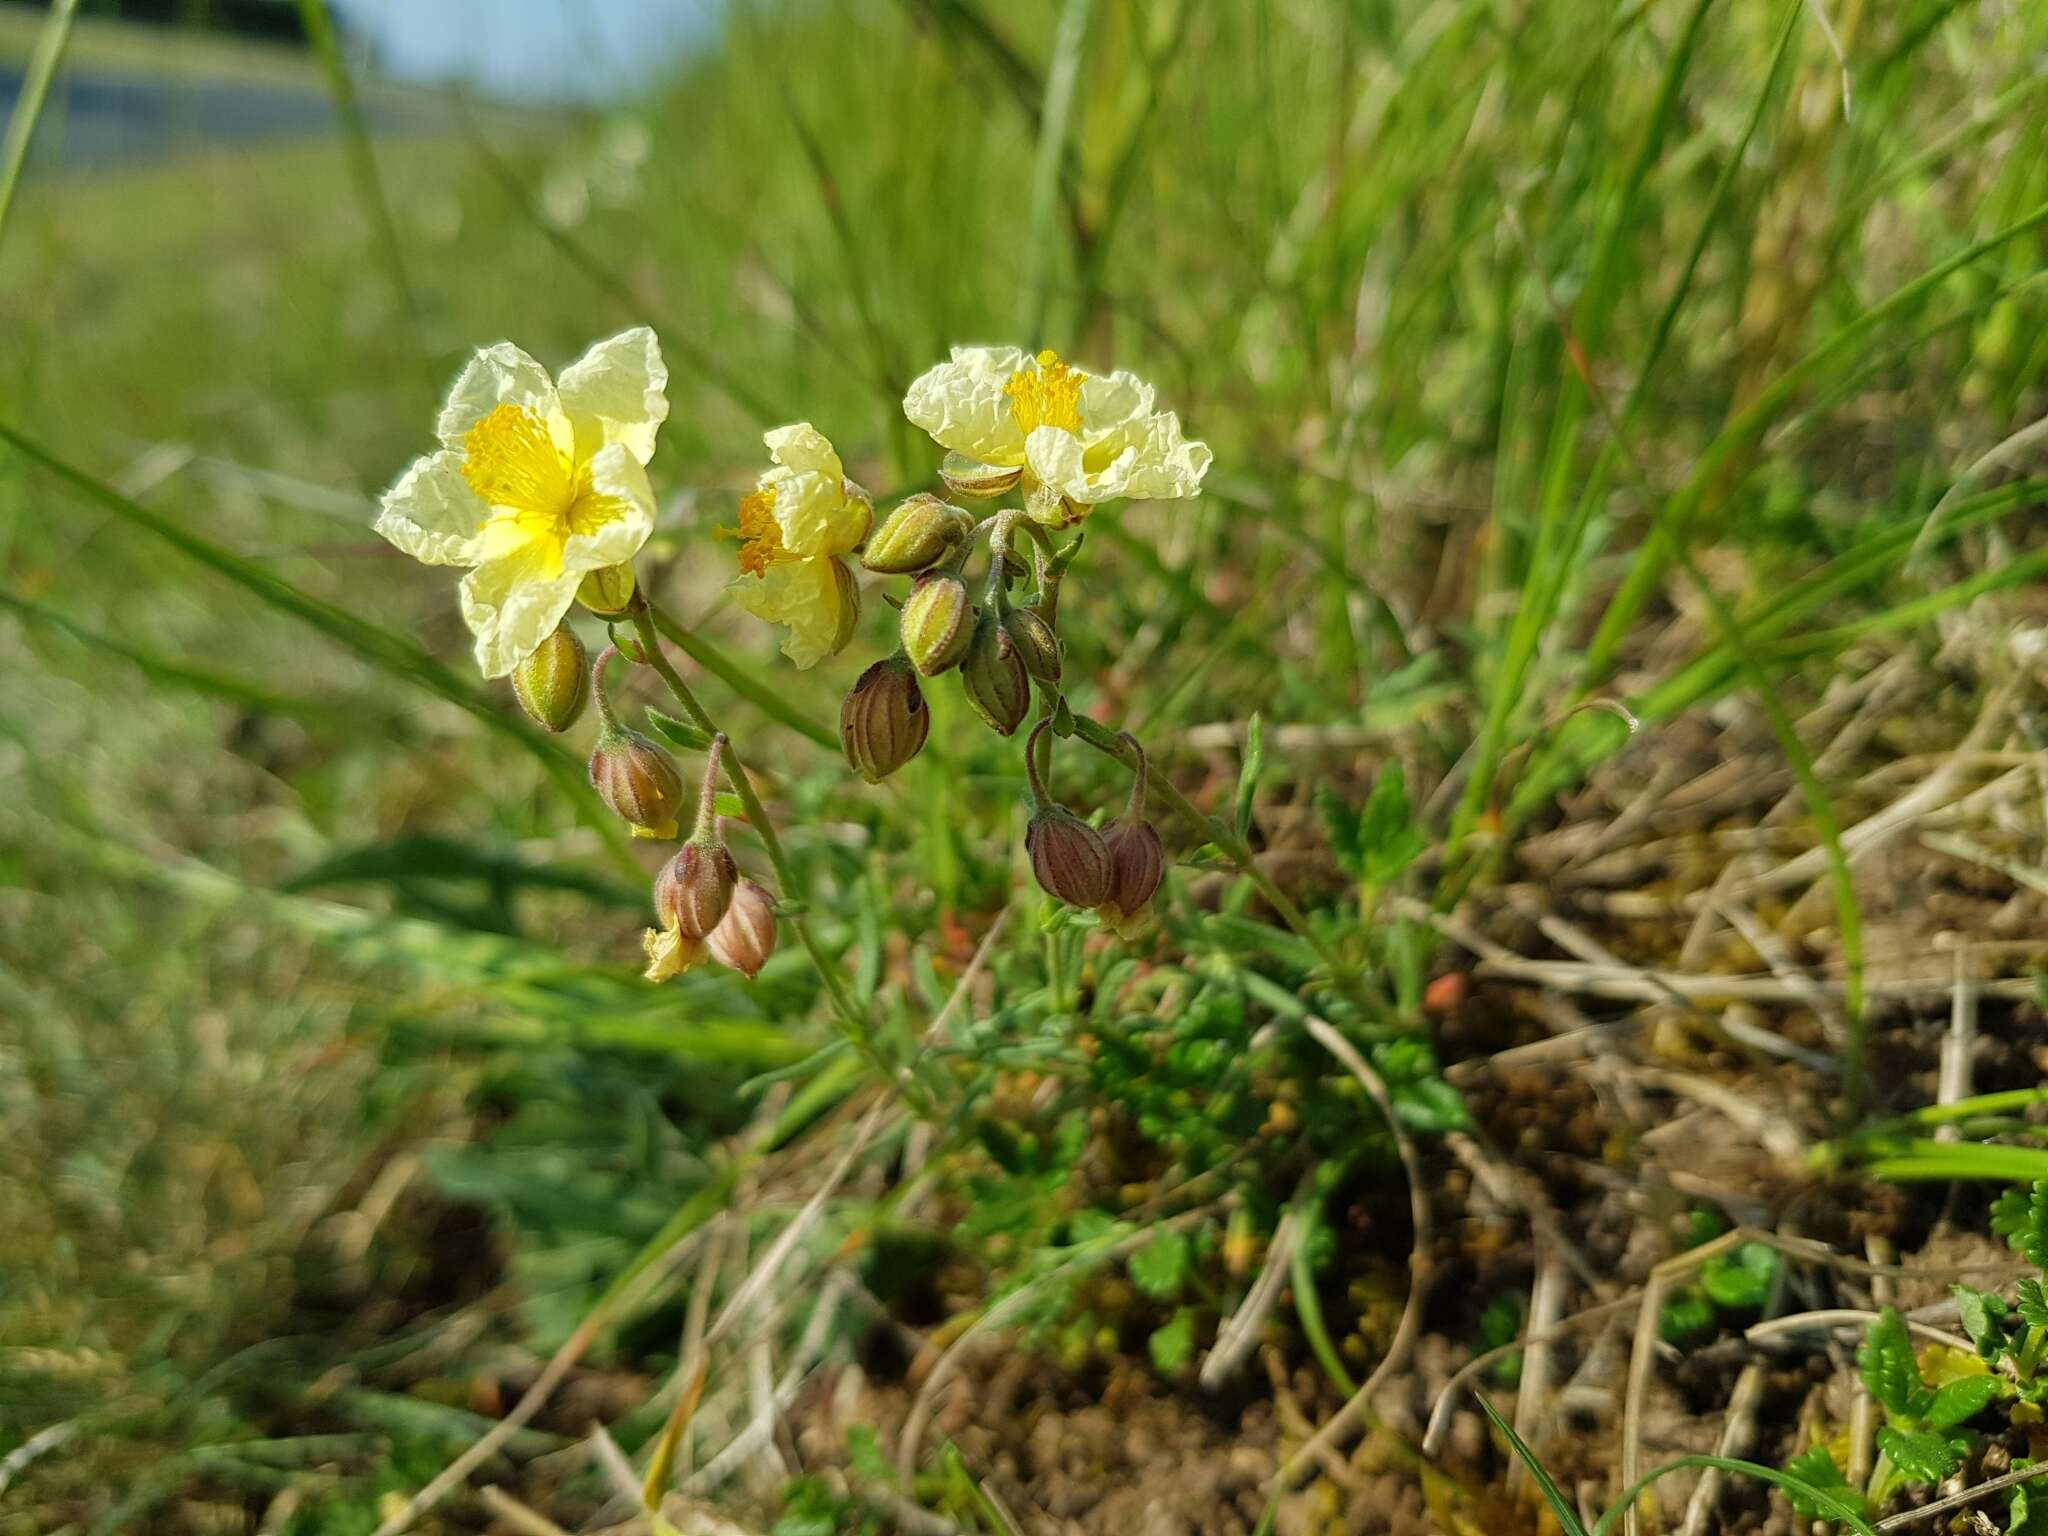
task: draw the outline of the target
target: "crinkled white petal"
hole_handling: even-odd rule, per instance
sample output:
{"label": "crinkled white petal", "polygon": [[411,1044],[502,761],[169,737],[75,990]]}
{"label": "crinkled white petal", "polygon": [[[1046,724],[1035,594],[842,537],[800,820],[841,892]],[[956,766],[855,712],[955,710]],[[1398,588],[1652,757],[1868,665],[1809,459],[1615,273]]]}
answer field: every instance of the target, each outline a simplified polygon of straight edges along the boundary
{"label": "crinkled white petal", "polygon": [[942,462],[940,474],[947,486],[958,494],[985,498],[999,496],[1016,484],[1022,472],[1021,465],[991,465],[950,450]]}
{"label": "crinkled white petal", "polygon": [[597,343],[562,373],[558,386],[561,406],[578,428],[579,452],[589,456],[605,443],[621,443],[644,466],[654,454],[658,429],[667,418],[669,409],[665,393],[669,375],[655,333],[647,327],[637,327]]}
{"label": "crinkled white petal", "polygon": [[903,401],[906,417],[946,448],[989,465],[1014,465],[1022,462],[1023,435],[1018,429],[1005,388],[1011,377],[1028,361],[1028,355],[1016,347],[976,348],[954,347],[949,361],[935,365],[911,384]]}
{"label": "crinkled white petal", "polygon": [[385,494],[374,525],[376,532],[413,558],[430,565],[472,565],[482,558],[479,535],[491,512],[461,473],[461,454],[446,450],[419,458]]}
{"label": "crinkled white petal", "polygon": [[1116,494],[1135,499],[1172,499],[1196,496],[1214,457],[1206,443],[1184,438],[1176,413],[1168,412],[1137,418],[1108,443],[1091,445],[1087,457],[1091,465],[1104,448],[1115,447],[1119,461],[1126,450],[1134,455]]}
{"label": "crinkled white petal", "polygon": [[830,441],[809,422],[800,422],[771,430],[763,435],[775,463],[800,473],[810,473],[835,482],[844,479],[843,463]]}
{"label": "crinkled white petal", "polygon": [[761,486],[774,488],[773,512],[785,551],[806,558],[847,553],[867,535],[872,521],[872,507],[863,494],[850,494],[850,483],[840,477],[779,467],[761,478]]}
{"label": "crinkled white petal", "polygon": [[1163,413],[1134,421],[1118,431],[1090,444],[1056,428],[1042,427],[1033,432],[1027,443],[1028,476],[1073,502],[1086,507],[1115,499],[1172,499],[1196,495],[1213,456],[1205,444],[1184,440],[1174,413]]}
{"label": "crinkled white petal", "polygon": [[591,494],[599,499],[608,520],[592,532],[573,534],[563,542],[562,563],[564,570],[581,573],[627,562],[635,557],[652,533],[656,512],[655,496],[644,468],[623,443],[610,443],[599,449],[589,465]]}
{"label": "crinkled white petal", "polygon": [[834,558],[787,560],[770,565],[762,575],[741,575],[727,587],[737,605],[764,621],[786,625],[790,631],[780,649],[798,668],[808,668],[837,651],[851,625],[847,607],[850,595],[857,601],[857,593]]}
{"label": "crinkled white petal", "polygon": [[[470,429],[499,405],[509,403],[531,409],[549,421],[553,431],[561,412],[556,389],[546,370],[523,350],[506,341],[480,349],[456,380],[436,424],[437,435],[449,448],[461,448]],[[567,451],[571,443],[559,444]]]}
{"label": "crinkled white petal", "polygon": [[1081,382],[1078,403],[1083,438],[1092,440],[1152,411],[1154,393],[1152,387],[1128,372],[1119,371],[1106,376],[1089,375]]}
{"label": "crinkled white petal", "polygon": [[475,654],[480,670],[488,679],[507,675],[553,631],[573,602],[583,574],[579,571],[557,571],[529,545],[525,549],[484,563],[464,577],[459,588],[463,618],[476,638]]}

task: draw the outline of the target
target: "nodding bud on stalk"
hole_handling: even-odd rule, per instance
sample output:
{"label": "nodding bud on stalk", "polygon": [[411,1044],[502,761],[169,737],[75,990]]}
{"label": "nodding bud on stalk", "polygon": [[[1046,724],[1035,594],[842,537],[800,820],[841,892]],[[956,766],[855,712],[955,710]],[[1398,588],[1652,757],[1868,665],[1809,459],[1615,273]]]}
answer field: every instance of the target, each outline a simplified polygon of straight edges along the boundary
{"label": "nodding bud on stalk", "polygon": [[707,945],[712,957],[753,980],[777,948],[776,901],[767,889],[751,879],[741,879],[734,890],[726,914],[708,936]]}
{"label": "nodding bud on stalk", "polygon": [[868,783],[877,783],[916,756],[926,743],[931,722],[913,666],[900,653],[867,667],[841,704],[840,725],[842,748],[849,765]]}
{"label": "nodding bud on stalk", "polygon": [[1025,607],[1012,610],[1005,616],[1004,624],[1028,674],[1033,678],[1046,683],[1056,683],[1061,677],[1061,656],[1059,642],[1052,628],[1035,608]]}
{"label": "nodding bud on stalk", "polygon": [[566,624],[559,626],[514,669],[512,683],[517,700],[530,717],[551,732],[563,732],[580,717],[588,692],[588,656],[582,643]]}
{"label": "nodding bud on stalk", "polygon": [[1028,781],[1034,808],[1028,828],[1026,843],[1035,878],[1048,894],[1077,907],[1098,908],[1109,899],[1112,877],[1110,855],[1101,834],[1070,811],[1047,798],[1037,771],[1036,750],[1038,739],[1051,723],[1049,719],[1040,721],[1028,737],[1025,755]]}
{"label": "nodding bud on stalk", "polygon": [[861,557],[864,567],[879,574],[909,574],[922,571],[939,561],[970,534],[975,523],[971,516],[927,491],[911,496],[894,510],[868,540]]}
{"label": "nodding bud on stalk", "polygon": [[1142,747],[1128,731],[1121,734],[1136,755],[1135,777],[1130,799],[1123,814],[1105,830],[1104,839],[1111,863],[1110,891],[1098,914],[1119,934],[1128,938],[1141,926],[1163,878],[1166,863],[1163,843],[1156,829],[1144,817],[1150,767]]}
{"label": "nodding bud on stalk", "polygon": [[713,737],[707,758],[697,821],[691,837],[658,874],[654,889],[655,912],[663,927],[691,940],[706,939],[727,916],[738,878],[735,862],[717,832],[716,790],[727,740],[722,733]]}
{"label": "nodding bud on stalk", "polygon": [[606,647],[592,668],[592,687],[603,724],[589,763],[590,782],[605,804],[630,824],[636,837],[669,838],[676,836],[683,797],[682,776],[673,758],[648,737],[621,726],[612,711],[603,684],[604,669],[618,648]]}
{"label": "nodding bud on stalk", "polygon": [[961,664],[961,678],[968,701],[984,722],[1001,735],[1012,736],[1028,711],[1031,689],[1025,665],[1008,629],[994,611],[984,610],[980,615],[966,655]]}
{"label": "nodding bud on stalk", "polygon": [[900,632],[903,649],[919,673],[928,677],[939,675],[962,661],[973,634],[974,611],[964,581],[951,572],[929,572],[919,577],[903,605],[900,617]]}
{"label": "nodding bud on stalk", "polygon": [[583,606],[599,616],[613,618],[623,614],[631,607],[636,589],[635,574],[630,562],[615,564],[589,572],[579,584],[577,596]]}

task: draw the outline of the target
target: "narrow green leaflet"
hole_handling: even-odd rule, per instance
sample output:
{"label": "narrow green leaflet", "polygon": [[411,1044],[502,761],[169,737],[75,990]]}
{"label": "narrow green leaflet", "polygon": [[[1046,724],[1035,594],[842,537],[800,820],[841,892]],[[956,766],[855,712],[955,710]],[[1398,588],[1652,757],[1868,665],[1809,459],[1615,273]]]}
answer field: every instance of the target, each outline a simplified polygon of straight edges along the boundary
{"label": "narrow green leaflet", "polygon": [[1403,770],[1398,762],[1390,762],[1379,774],[1359,820],[1356,843],[1361,866],[1360,877],[1382,886],[1401,875],[1428,846],[1428,833],[1412,816]]}
{"label": "narrow green leaflet", "polygon": [[1255,711],[1249,719],[1246,745],[1240,774],[1236,789],[1233,824],[1239,837],[1246,838],[1250,832],[1255,794],[1264,769],[1265,753],[1262,716]]}
{"label": "narrow green leaflet", "polygon": [[1857,1356],[1864,1386],[1893,1418],[1923,1419],[1933,1395],[1921,1380],[1915,1355],[1903,1318],[1895,1308],[1887,1307],[1869,1332]]}
{"label": "narrow green leaflet", "polygon": [[1876,1445],[1900,1474],[1915,1481],[1936,1483],[1954,1474],[1961,1467],[1968,1443],[1965,1437],[1932,1431],[1905,1432],[1888,1425],[1877,1429]]}
{"label": "narrow green leaflet", "polygon": [[[1825,1446],[1816,1444],[1787,1463],[1785,1471],[1800,1481],[1860,1510],[1864,1503],[1862,1492],[1849,1483]],[[1821,1518],[1825,1514],[1819,1502],[1794,1491],[1790,1495],[1795,1511],[1808,1518]]]}
{"label": "narrow green leaflet", "polygon": [[1162,1226],[1154,1231],[1150,1242],[1131,1257],[1128,1267],[1131,1279],[1141,1292],[1156,1300],[1171,1300],[1178,1296],[1187,1277],[1191,1263],[1191,1244],[1187,1236],[1175,1229]]}
{"label": "narrow green leaflet", "polygon": [[1963,1378],[1949,1383],[1937,1391],[1927,1413],[1928,1422],[1937,1430],[1956,1427],[1977,1414],[2000,1392],[2000,1378],[1987,1374]]}

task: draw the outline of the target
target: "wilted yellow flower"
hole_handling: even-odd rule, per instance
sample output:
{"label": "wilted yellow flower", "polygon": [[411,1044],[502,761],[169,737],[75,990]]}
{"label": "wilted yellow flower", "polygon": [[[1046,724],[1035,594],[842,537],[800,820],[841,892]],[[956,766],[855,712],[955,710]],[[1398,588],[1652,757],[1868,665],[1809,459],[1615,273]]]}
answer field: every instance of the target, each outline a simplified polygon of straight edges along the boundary
{"label": "wilted yellow flower", "polygon": [[667,411],[667,373],[654,332],[642,326],[598,343],[556,381],[528,354],[504,341],[479,351],[457,380],[436,423],[443,450],[418,459],[386,494],[375,527],[389,541],[423,563],[471,567],[460,586],[463,616],[476,638],[476,659],[486,677],[506,676],[557,627],[586,574],[633,560],[652,530],[656,503],[644,469]]}
{"label": "wilted yellow flower", "polygon": [[740,503],[738,528],[740,575],[728,586],[736,603],[759,618],[790,628],[781,650],[800,668],[807,668],[845,647],[859,614],[858,586],[842,558],[867,537],[873,512],[867,493],[845,477],[841,460],[829,441],[807,422],[778,428],[763,435],[775,464]]}
{"label": "wilted yellow flower", "polygon": [[1153,388],[1125,371],[1099,377],[1074,368],[1049,350],[1032,357],[1015,347],[954,347],[950,361],[936,365],[912,383],[904,400],[905,415],[948,450],[941,472],[947,484],[960,494],[993,497],[1021,484],[1029,515],[1052,527],[1081,519],[1095,505],[1118,498],[1169,499],[1196,495],[1213,456],[1205,443],[1184,439],[1175,413],[1153,411]]}
{"label": "wilted yellow flower", "polygon": [[649,962],[643,974],[646,980],[660,982],[681,974],[711,958],[709,949],[704,939],[689,939],[673,927],[643,930],[643,949]]}

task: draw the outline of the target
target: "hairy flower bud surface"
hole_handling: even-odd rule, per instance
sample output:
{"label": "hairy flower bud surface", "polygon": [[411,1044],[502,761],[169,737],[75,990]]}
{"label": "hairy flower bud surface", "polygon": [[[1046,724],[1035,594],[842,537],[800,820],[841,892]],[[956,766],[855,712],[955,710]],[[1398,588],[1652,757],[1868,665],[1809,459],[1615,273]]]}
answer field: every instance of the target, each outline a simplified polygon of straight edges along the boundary
{"label": "hairy flower bud surface", "polygon": [[878,662],[866,669],[842,702],[840,721],[841,747],[850,766],[868,783],[878,783],[920,753],[927,739],[931,720],[913,666],[900,654]]}
{"label": "hairy flower bud surface", "polygon": [[1110,889],[1102,914],[1112,927],[1128,938],[1141,924],[1165,875],[1165,855],[1162,840],[1154,827],[1144,819],[1126,814],[1108,826],[1103,837],[1111,865]]}
{"label": "hairy flower bud surface", "polygon": [[1110,856],[1101,834],[1062,806],[1046,803],[1033,813],[1028,827],[1026,843],[1035,878],[1047,893],[1074,906],[1097,909],[1109,899],[1112,878]]}
{"label": "hairy flower bud surface", "polygon": [[753,980],[774,952],[777,943],[776,900],[766,888],[751,879],[741,879],[733,891],[728,911],[706,938],[711,957]]}
{"label": "hairy flower bud surface", "polygon": [[602,800],[633,827],[634,836],[670,838],[677,834],[679,810],[684,800],[681,774],[673,758],[653,741],[637,732],[609,723],[599,737],[589,763],[590,781]]}
{"label": "hairy flower bud surface", "polygon": [[988,726],[1005,737],[1014,733],[1029,709],[1030,680],[1018,650],[1003,622],[992,611],[984,611],[979,618],[966,655],[961,663],[962,683],[969,703]]}
{"label": "hairy flower bud surface", "polygon": [[515,696],[527,714],[550,732],[566,731],[580,716],[587,697],[588,657],[582,642],[566,625],[559,626],[516,666],[511,677]]}
{"label": "hairy flower bud surface", "polygon": [[657,917],[664,928],[672,929],[689,939],[706,939],[728,913],[738,879],[736,866],[729,851],[720,843],[693,837],[666,863],[655,880],[654,899]]}
{"label": "hairy flower bud surface", "polygon": [[861,557],[864,567],[879,574],[909,574],[922,571],[938,561],[973,529],[972,517],[931,493],[917,493],[895,508],[868,540]]}
{"label": "hairy flower bud surface", "polygon": [[964,581],[949,573],[927,573],[919,578],[904,603],[899,620],[903,649],[922,676],[937,676],[962,661],[972,637],[974,612]]}
{"label": "hairy flower bud surface", "polygon": [[1043,682],[1056,683],[1061,677],[1061,654],[1059,642],[1052,628],[1034,608],[1017,608],[1005,617],[1005,625],[1029,676]]}

